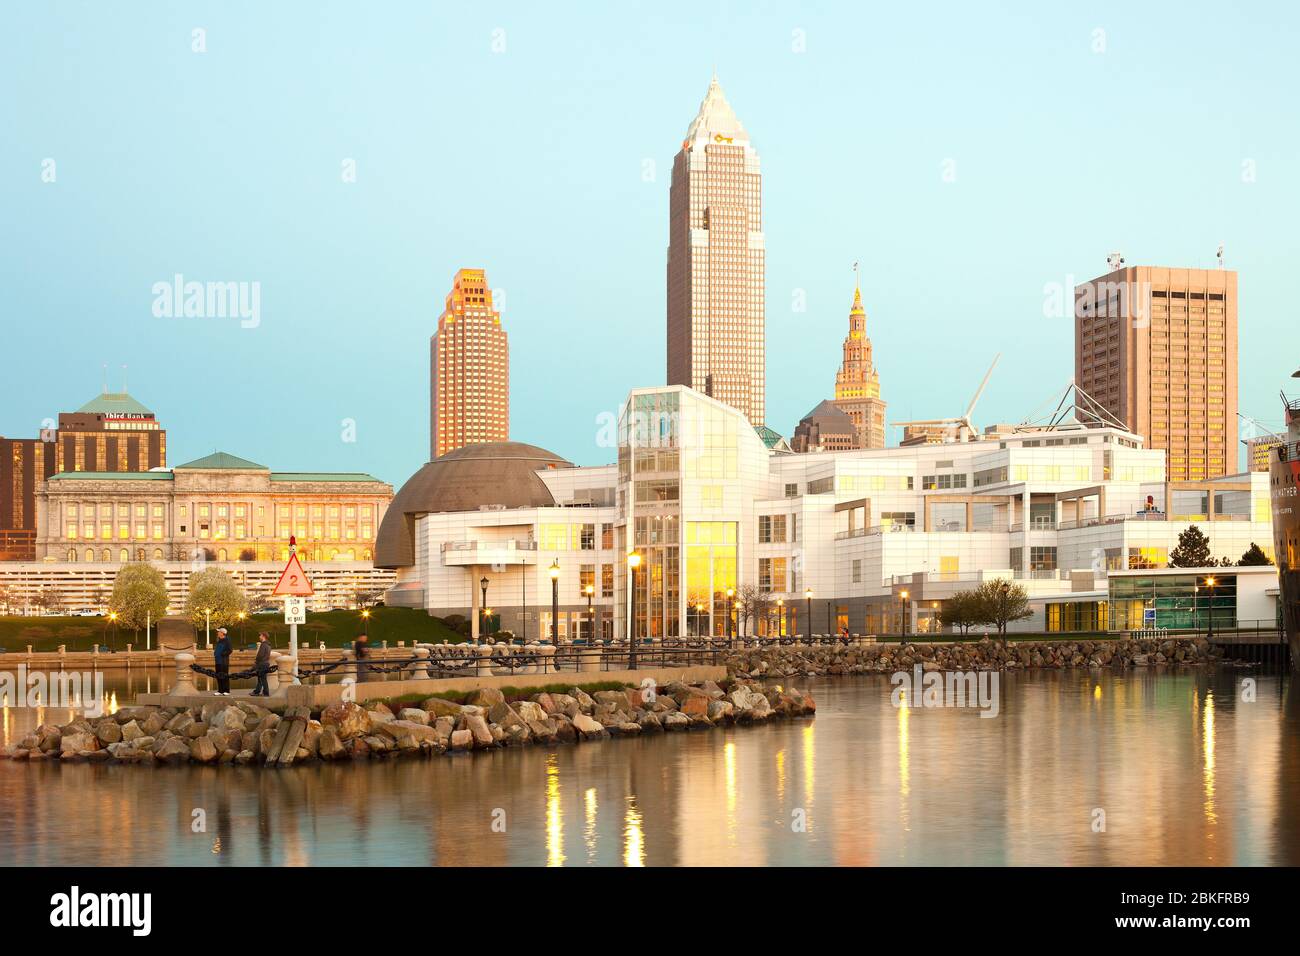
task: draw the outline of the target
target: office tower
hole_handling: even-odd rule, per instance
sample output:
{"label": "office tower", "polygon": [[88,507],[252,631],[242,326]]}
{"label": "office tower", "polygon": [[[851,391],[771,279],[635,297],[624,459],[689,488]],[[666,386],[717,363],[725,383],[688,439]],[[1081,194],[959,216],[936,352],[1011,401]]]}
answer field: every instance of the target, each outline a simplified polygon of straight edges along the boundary
{"label": "office tower", "polygon": [[1167,450],[1169,481],[1206,479],[1237,472],[1237,275],[1235,271],[1136,266],[1120,268],[1075,288],[1075,380],[1099,407],[1145,439],[1147,446]]}
{"label": "office tower", "polygon": [[509,360],[507,335],[502,327],[499,313],[493,309],[493,297],[483,269],[459,269],[431,340],[431,399],[430,403],[431,457],[435,458],[465,445],[509,440]]}
{"label": "office tower", "polygon": [[879,375],[874,366],[872,344],[866,333],[866,314],[862,303],[860,289],[855,287],[854,298],[849,317],[849,332],[843,343],[843,360],[836,378],[834,404],[851,419],[858,433],[856,448],[884,448],[886,443],[886,404],[880,397]]}
{"label": "office tower", "polygon": [[674,160],[670,193],[670,226],[667,265],[667,383],[686,385],[742,411],[755,427],[765,423],[765,260],[759,156],[725,97],[715,76]]}

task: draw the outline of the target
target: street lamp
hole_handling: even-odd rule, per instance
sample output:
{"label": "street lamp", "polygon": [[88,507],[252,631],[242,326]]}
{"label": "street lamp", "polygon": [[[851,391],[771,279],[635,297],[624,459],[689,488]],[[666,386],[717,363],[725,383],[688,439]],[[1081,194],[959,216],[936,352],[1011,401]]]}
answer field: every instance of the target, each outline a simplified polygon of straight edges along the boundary
{"label": "street lamp", "polygon": [[1206,578],[1206,584],[1209,591],[1208,626],[1207,635],[1207,639],[1212,640],[1213,634],[1213,595],[1216,582],[1215,577],[1211,576]]}
{"label": "street lamp", "polygon": [[521,585],[522,607],[522,626],[521,637],[524,644],[527,644],[526,582],[527,578],[527,565],[526,558],[521,558]]}
{"label": "street lamp", "polygon": [[584,592],[586,596],[588,605],[588,641],[593,644],[595,643],[594,626],[594,613],[592,604],[594,593],[594,584],[587,584],[584,588]]}
{"label": "street lamp", "polygon": [[[731,607],[735,593],[735,589],[731,587],[726,588],[727,606],[727,638],[729,642],[732,635],[732,626]],[[739,602],[735,602],[736,608],[739,609]]]}
{"label": "street lamp", "polygon": [[812,619],[811,603],[814,593],[810,587],[805,589],[804,595],[806,600],[807,608],[806,626],[809,632],[807,637],[810,644],[812,637],[811,633]]}
{"label": "street lamp", "polygon": [[487,618],[486,610],[487,606],[487,592],[489,581],[485,576],[480,579],[480,584],[482,597],[480,615],[480,643],[486,630]]}
{"label": "street lamp", "polygon": [[370,609],[366,608],[361,610],[362,626],[362,633],[366,633],[368,636],[369,628],[368,624],[371,614]]}
{"label": "street lamp", "polygon": [[635,612],[636,572],[641,562],[641,556],[636,551],[628,552],[627,561],[629,572],[628,597],[628,623],[627,630],[629,646],[629,669],[635,670],[637,666],[636,657]]}
{"label": "street lamp", "polygon": [[212,612],[212,608],[204,608],[205,618],[205,645],[209,650],[211,647],[210,630],[210,617]]}
{"label": "street lamp", "polygon": [[776,603],[777,605],[777,637],[781,636],[784,629],[784,598],[778,598]]}
{"label": "street lamp", "polygon": [[742,602],[738,600],[734,602],[735,618],[735,632],[736,636],[741,636],[741,622]]}
{"label": "street lamp", "polygon": [[116,640],[116,624],[118,616],[116,611],[109,612],[108,618],[109,622],[113,625],[114,635],[113,643],[111,645],[115,650]]}
{"label": "street lamp", "polygon": [[901,633],[902,638],[901,643],[905,643],[908,630],[908,623],[910,608],[909,603],[909,592],[906,590],[901,590],[900,595],[903,602],[903,609]]}
{"label": "street lamp", "polygon": [[560,571],[557,557],[549,569],[549,574],[552,584],[552,616],[551,639],[553,644],[558,644],[558,582]]}
{"label": "street lamp", "polygon": [[237,615],[240,625],[240,638],[241,646],[246,641],[245,622],[248,614],[244,611],[240,611]]}

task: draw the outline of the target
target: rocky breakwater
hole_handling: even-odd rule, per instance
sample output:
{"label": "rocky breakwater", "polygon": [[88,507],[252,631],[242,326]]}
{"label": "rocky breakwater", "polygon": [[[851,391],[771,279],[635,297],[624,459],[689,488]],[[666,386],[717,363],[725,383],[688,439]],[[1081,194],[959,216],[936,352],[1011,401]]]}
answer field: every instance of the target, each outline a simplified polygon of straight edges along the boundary
{"label": "rocky breakwater", "polygon": [[574,686],[568,693],[538,693],[525,700],[507,701],[498,689],[479,689],[463,704],[432,696],[417,705],[393,709],[381,702],[334,704],[306,720],[294,753],[275,755],[282,717],[249,701],[218,700],[197,708],[132,707],[97,719],[81,717],[61,726],[45,723],[2,752],[13,760],[105,761],[150,764],[278,764],[467,752],[518,746],[586,742],[618,737],[762,723],[771,720],[814,715],[817,706],[810,694],[738,680],[726,689],[708,681],[695,686],[674,682],[657,689],[604,690],[589,694]]}
{"label": "rocky breakwater", "polygon": [[1170,664],[1195,665],[1220,662],[1221,651],[1203,638],[1189,639],[1155,639],[1016,641],[1004,643],[989,638],[978,642],[945,644],[913,643],[901,644],[889,643],[816,647],[783,646],[736,651],[725,659],[729,673],[740,679],[804,677],[853,674],[890,673],[919,665],[927,670],[962,671],[1089,667],[1118,669]]}

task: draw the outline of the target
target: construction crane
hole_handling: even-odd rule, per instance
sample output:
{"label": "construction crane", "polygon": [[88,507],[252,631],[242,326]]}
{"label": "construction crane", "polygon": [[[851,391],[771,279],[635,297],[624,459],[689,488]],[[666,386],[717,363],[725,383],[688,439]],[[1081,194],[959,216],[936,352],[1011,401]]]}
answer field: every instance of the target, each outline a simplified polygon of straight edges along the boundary
{"label": "construction crane", "polygon": [[905,428],[912,427],[943,432],[946,442],[965,442],[977,440],[978,434],[971,417],[978,402],[1001,355],[999,352],[994,358],[977,390],[963,415],[957,418],[947,418],[928,420],[917,420],[891,423],[896,426]]}

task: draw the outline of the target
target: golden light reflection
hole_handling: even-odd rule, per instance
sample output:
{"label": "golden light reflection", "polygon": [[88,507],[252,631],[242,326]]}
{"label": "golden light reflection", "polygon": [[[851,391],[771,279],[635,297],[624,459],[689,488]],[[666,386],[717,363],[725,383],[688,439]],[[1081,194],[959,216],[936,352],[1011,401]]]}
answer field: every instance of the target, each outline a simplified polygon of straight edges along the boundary
{"label": "golden light reflection", "polygon": [[910,794],[910,775],[909,710],[907,703],[907,688],[900,688],[900,706],[898,706],[898,758],[900,805],[900,822],[905,830],[909,828],[908,802]]}
{"label": "golden light reflection", "polygon": [[781,749],[775,754],[776,773],[777,799],[779,803],[783,803],[785,794],[786,782],[785,749]]}
{"label": "golden light reflection", "polygon": [[597,797],[596,788],[592,787],[587,789],[584,794],[584,839],[589,859],[593,859],[596,851]]}
{"label": "golden light reflection", "polygon": [[803,741],[803,773],[805,810],[810,812],[814,797],[815,742],[814,735],[815,723],[808,723],[804,728],[802,733]]}
{"label": "golden light reflection", "polygon": [[724,782],[726,826],[729,839],[734,841],[737,823],[736,816],[736,755],[734,742],[729,741],[724,744],[723,752],[724,762]]}
{"label": "golden light reflection", "polygon": [[623,860],[625,866],[632,867],[641,867],[645,866],[644,851],[644,839],[642,827],[642,817],[640,811],[636,807],[634,798],[629,797],[628,807],[625,814],[624,829],[625,842]]}
{"label": "golden light reflection", "polygon": [[1098,684],[1094,687],[1093,696],[1095,700],[1101,700],[1102,696],[1102,689],[1100,684]]}
{"label": "golden light reflection", "polygon": [[[1212,691],[1207,691],[1204,707],[1202,726],[1203,775],[1205,795],[1204,809],[1207,822],[1213,824],[1217,822],[1215,767],[1215,705]],[[1206,834],[1209,839],[1213,839],[1213,833]]]}
{"label": "golden light reflection", "polygon": [[562,866],[565,861],[563,846],[563,825],[561,809],[558,762],[556,753],[551,753],[547,755],[546,770],[546,826],[547,866],[555,867]]}

